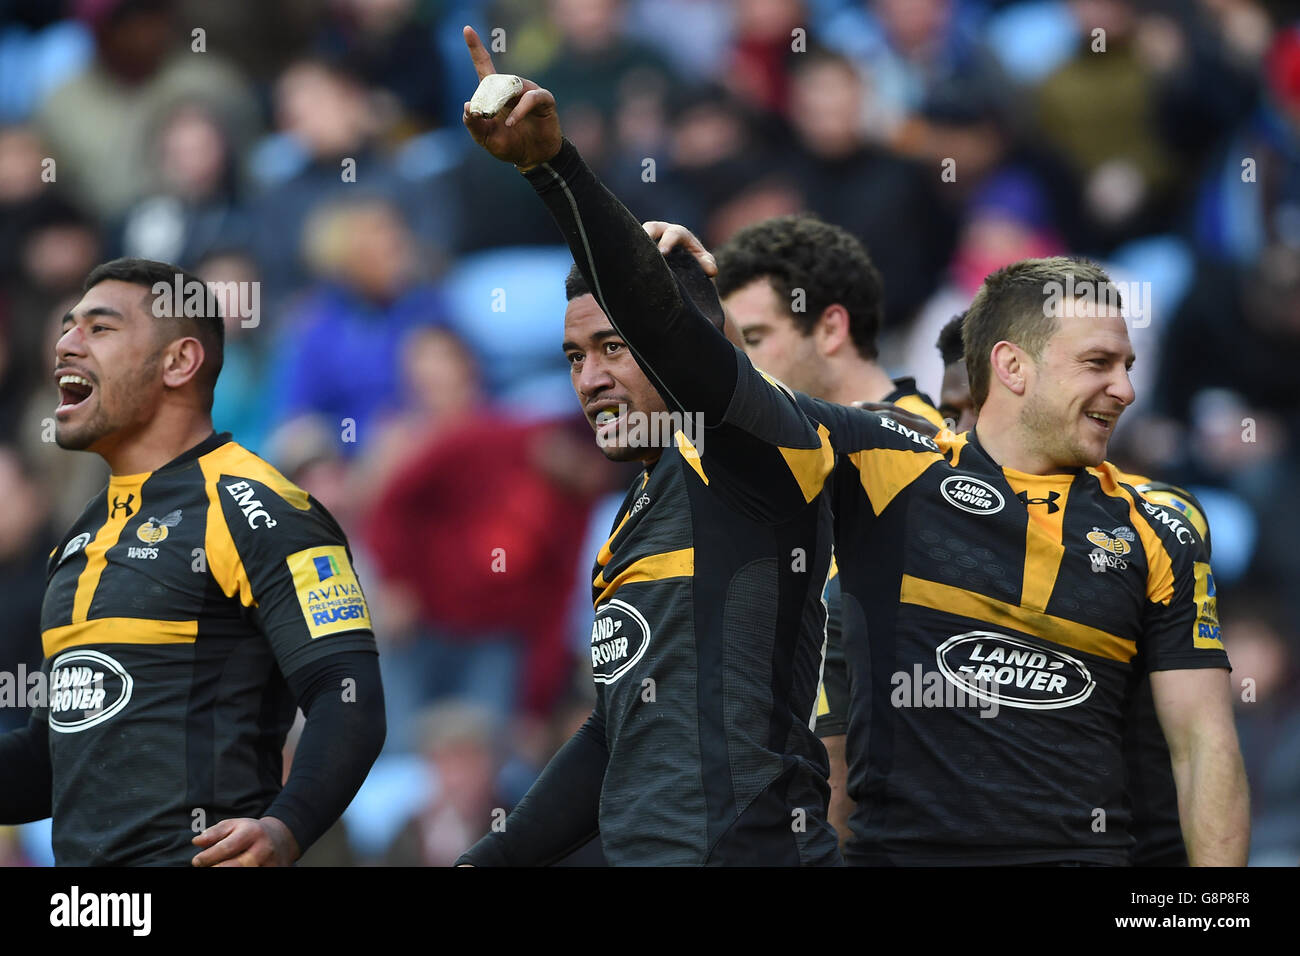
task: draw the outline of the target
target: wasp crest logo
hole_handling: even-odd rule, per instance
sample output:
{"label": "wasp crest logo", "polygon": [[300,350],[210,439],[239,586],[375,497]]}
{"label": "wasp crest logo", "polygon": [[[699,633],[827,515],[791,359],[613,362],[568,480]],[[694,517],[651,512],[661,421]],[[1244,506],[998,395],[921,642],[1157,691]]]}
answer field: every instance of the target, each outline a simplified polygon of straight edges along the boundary
{"label": "wasp crest logo", "polygon": [[1135,538],[1132,529],[1126,526],[1115,529],[1109,533],[1095,526],[1086,536],[1087,540],[1096,547],[1116,556],[1125,556],[1132,550],[1132,542]]}
{"label": "wasp crest logo", "polygon": [[169,529],[181,523],[182,510],[178,509],[167,514],[162,518],[151,517],[137,529],[137,536],[140,541],[150,545],[159,543],[168,537]]}

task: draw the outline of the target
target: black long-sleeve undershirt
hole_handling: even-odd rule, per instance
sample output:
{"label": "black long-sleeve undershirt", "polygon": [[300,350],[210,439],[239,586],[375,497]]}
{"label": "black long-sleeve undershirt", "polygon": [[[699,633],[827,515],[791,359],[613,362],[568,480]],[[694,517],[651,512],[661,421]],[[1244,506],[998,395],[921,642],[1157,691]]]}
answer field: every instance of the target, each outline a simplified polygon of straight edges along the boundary
{"label": "black long-sleeve undershirt", "polygon": [[[386,733],[385,708],[377,654],[364,651],[347,651],[327,656],[299,669],[286,679],[307,719],[293,757],[289,778],[283,789],[264,814],[281,820],[292,832],[302,853],[338,820],[360,788],[383,745]],[[344,680],[354,680],[356,684],[345,687]]]}
{"label": "black long-sleeve undershirt", "polygon": [[735,391],[739,368],[734,347],[684,293],[657,248],[633,215],[603,186],[572,144],[565,139],[558,155],[524,173],[551,212],[595,298],[665,401],[683,412],[702,413],[707,426],[722,421]]}
{"label": "black long-sleeve undershirt", "polygon": [[52,814],[52,766],[50,762],[47,721],[33,713],[27,726],[0,736],[0,825],[15,825],[43,819]]}
{"label": "black long-sleeve undershirt", "polygon": [[560,860],[589,841],[598,831],[599,801],[608,759],[603,716],[598,708],[554,756],[525,796],[506,819],[504,829],[484,836],[458,859],[456,863],[478,866],[547,866]]}

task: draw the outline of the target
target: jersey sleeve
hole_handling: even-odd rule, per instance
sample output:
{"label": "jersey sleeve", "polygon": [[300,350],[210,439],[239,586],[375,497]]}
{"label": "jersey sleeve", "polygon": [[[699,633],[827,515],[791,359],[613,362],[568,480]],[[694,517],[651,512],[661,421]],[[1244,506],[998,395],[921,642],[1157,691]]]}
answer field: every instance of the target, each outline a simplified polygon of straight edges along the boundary
{"label": "jersey sleeve", "polygon": [[690,299],[639,222],[599,180],[567,139],[556,156],[524,174],[555,220],[591,293],[669,408],[704,415],[705,424],[715,424],[726,410],[737,380],[736,349]]}
{"label": "jersey sleeve", "polygon": [[376,652],[367,602],[354,569],[346,538],[335,520],[319,503],[291,485],[288,498],[255,478],[222,475],[211,490],[221,513],[209,515],[208,556],[212,572],[228,596],[236,593],[270,643],[283,673],[287,676],[308,663],[334,653],[358,650]]}
{"label": "jersey sleeve", "polygon": [[1216,587],[1212,570],[1200,537],[1184,516],[1139,498],[1136,507],[1146,526],[1140,530],[1148,560],[1147,600],[1140,650],[1147,671],[1207,668],[1230,668],[1219,625]]}
{"label": "jersey sleeve", "polygon": [[763,520],[782,520],[812,502],[819,495],[833,472],[835,456],[827,428],[810,420],[800,407],[794,392],[754,368],[747,356],[737,351],[738,377],[731,401],[720,422],[702,429],[697,444],[686,445],[679,441],[683,457],[715,491],[744,514]]}
{"label": "jersey sleeve", "polygon": [[839,578],[836,574],[827,582],[826,595],[828,612],[826,638],[826,649],[815,731],[820,738],[847,734],[849,686],[847,666],[842,645],[842,598]]}
{"label": "jersey sleeve", "polygon": [[603,186],[567,139],[557,156],[524,174],[550,210],[598,304],[670,411],[681,414],[691,426],[673,431],[677,446],[699,477],[740,511],[759,520],[782,520],[816,498],[830,472],[834,456],[823,432],[805,418],[789,390],[759,373],[689,296],[634,216]]}

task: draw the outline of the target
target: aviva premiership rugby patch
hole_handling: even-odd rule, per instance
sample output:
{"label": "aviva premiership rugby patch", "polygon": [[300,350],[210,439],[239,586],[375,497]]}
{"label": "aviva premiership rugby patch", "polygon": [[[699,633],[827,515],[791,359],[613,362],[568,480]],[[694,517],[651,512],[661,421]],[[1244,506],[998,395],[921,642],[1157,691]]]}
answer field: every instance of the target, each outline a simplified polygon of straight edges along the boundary
{"label": "aviva premiership rugby patch", "polygon": [[313,639],[341,632],[372,628],[364,595],[342,545],[309,548],[290,555],[286,560],[293,579],[295,590],[310,634]]}

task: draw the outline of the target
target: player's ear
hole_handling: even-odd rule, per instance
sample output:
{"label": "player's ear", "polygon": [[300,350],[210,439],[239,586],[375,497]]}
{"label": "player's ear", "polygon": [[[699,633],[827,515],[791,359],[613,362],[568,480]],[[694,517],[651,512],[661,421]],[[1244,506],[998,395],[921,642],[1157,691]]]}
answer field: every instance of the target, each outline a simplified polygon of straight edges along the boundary
{"label": "player's ear", "polygon": [[820,351],[827,356],[835,354],[852,342],[849,324],[849,313],[845,307],[836,302],[824,309],[819,319],[815,331]]}
{"label": "player's ear", "polygon": [[1026,374],[1025,357],[1021,349],[1012,343],[1004,340],[999,342],[993,347],[990,358],[994,377],[1011,392],[1018,396],[1024,396],[1026,388],[1025,372]]}
{"label": "player's ear", "polygon": [[164,385],[170,388],[180,388],[192,380],[204,363],[205,353],[202,343],[195,337],[184,337],[174,341],[167,346],[161,359]]}

